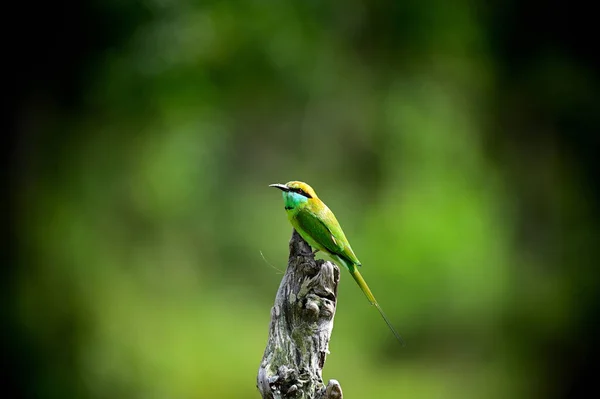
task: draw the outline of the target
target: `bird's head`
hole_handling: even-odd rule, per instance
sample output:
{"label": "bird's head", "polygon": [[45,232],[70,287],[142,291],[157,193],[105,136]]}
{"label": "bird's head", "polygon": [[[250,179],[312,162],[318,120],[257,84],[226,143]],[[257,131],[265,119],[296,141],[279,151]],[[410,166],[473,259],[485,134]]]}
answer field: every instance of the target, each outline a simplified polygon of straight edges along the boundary
{"label": "bird's head", "polygon": [[270,187],[274,187],[279,189],[283,191],[283,195],[285,202],[286,209],[291,209],[295,207],[300,204],[304,203],[311,199],[315,199],[318,198],[315,192],[312,187],[305,183],[300,181],[291,181],[285,184],[271,184]]}

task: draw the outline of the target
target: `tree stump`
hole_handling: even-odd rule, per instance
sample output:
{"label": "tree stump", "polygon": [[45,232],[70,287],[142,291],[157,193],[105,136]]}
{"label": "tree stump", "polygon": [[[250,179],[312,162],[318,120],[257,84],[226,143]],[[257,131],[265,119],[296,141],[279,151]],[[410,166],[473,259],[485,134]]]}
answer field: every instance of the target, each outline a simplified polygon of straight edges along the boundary
{"label": "tree stump", "polygon": [[315,259],[310,247],[294,229],[289,245],[290,253],[287,268],[279,287],[272,309],[268,341],[258,373],[257,386],[263,399],[342,399],[342,390],[338,382],[332,379],[325,387],[322,378],[322,371],[328,352],[328,346],[332,330],[337,300],[337,289],[340,276],[340,269],[331,262]]}

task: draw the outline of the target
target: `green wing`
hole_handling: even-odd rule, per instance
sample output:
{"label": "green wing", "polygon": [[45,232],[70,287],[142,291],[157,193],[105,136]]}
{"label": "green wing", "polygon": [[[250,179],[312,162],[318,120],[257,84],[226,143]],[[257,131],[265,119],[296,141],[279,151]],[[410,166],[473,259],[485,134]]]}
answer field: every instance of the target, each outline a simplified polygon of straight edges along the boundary
{"label": "green wing", "polygon": [[332,255],[337,255],[351,263],[360,266],[360,262],[357,258],[349,244],[342,229],[334,215],[328,207],[324,206],[317,211],[308,207],[302,208],[296,215],[296,220],[300,228],[310,235],[312,239],[327,249]]}

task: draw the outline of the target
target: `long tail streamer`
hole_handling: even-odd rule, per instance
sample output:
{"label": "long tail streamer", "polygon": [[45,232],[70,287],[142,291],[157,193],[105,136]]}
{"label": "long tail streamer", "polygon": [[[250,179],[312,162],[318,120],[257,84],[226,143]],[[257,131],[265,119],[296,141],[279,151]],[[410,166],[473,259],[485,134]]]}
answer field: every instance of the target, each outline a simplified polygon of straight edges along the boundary
{"label": "long tail streamer", "polygon": [[389,320],[376,300],[362,276],[355,267],[354,267],[351,273],[353,277],[372,305],[375,306],[386,323],[396,338],[402,346],[405,346],[405,343],[403,339],[400,335],[395,329]]}

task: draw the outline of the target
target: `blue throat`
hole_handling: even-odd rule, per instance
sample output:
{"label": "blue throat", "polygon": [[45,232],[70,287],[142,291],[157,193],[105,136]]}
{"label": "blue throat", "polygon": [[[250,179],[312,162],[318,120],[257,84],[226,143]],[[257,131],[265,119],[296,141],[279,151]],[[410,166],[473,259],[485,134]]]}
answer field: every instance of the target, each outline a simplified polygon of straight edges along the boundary
{"label": "blue throat", "polygon": [[300,194],[293,192],[282,192],[285,206],[286,211],[287,210],[291,210],[296,208],[300,205],[308,201],[308,198]]}

